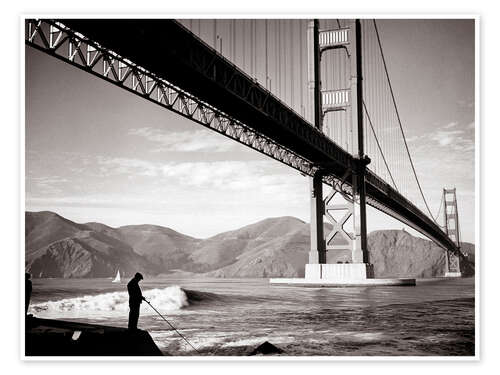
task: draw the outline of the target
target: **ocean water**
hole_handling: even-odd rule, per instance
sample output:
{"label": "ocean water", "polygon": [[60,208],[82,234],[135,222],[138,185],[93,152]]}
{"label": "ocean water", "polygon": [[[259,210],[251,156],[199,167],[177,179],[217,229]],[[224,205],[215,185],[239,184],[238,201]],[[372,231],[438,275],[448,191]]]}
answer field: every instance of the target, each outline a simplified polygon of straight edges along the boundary
{"label": "ocean water", "polygon": [[[269,341],[291,356],[473,356],[475,351],[474,278],[418,280],[416,287],[372,287],[318,288],[270,286],[267,279],[181,279],[155,278],[141,281],[144,296],[193,344],[203,356],[245,356],[264,341]],[[30,311],[34,316],[127,327],[128,299],[125,280],[120,284],[111,283],[111,279],[34,279]],[[172,355],[185,356],[199,355],[147,305],[142,303],[139,328],[148,330],[160,349]]]}

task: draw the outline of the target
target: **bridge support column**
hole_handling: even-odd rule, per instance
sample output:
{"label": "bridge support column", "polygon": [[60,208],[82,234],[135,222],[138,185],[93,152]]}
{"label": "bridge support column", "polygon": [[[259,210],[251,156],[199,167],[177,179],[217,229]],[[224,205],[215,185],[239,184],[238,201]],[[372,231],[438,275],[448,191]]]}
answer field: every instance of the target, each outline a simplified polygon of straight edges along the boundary
{"label": "bridge support column", "polygon": [[[293,279],[270,279],[271,284],[281,284],[314,286],[319,287],[330,286],[385,285],[415,285],[415,279],[375,279],[373,265],[369,263],[367,243],[366,208],[366,194],[365,181],[366,167],[370,160],[364,153],[364,141],[362,71],[361,24],[359,20],[355,20],[348,29],[323,31],[322,45],[319,44],[319,28],[318,19],[310,22],[307,30],[308,56],[309,118],[314,117],[314,124],[319,131],[323,132],[323,115],[329,111],[347,111],[350,122],[347,151],[355,158],[340,182],[335,178],[330,192],[323,201],[322,180],[332,167],[327,163],[317,165],[325,175],[316,172],[311,182],[311,246],[309,254],[309,262],[305,267],[305,277]],[[350,89],[341,88],[345,91],[350,90],[348,102],[336,102],[333,106],[326,92],[326,107],[322,106],[320,71],[321,51],[345,47],[349,50],[350,66]],[[332,229],[324,238],[323,214],[332,225]]]}
{"label": "bridge support column", "polygon": [[355,163],[352,167],[353,174],[352,179],[352,186],[353,204],[358,203],[359,213],[359,221],[355,221],[355,240],[353,244],[352,259],[353,263],[368,263],[366,211],[366,199],[365,176],[366,165],[370,162],[369,158],[365,156],[364,149],[364,140],[363,109],[362,66],[361,23],[357,18],[351,25],[350,29],[352,35],[349,47],[351,56],[351,94],[352,98],[350,110],[351,116],[352,142],[352,148],[351,152],[355,159]]}
{"label": "bridge support column", "polygon": [[324,210],[322,186],[322,176],[320,172],[317,172],[311,180],[311,213],[310,236],[310,241],[309,264],[322,264],[326,263],[326,253],[324,237],[323,218]]}
{"label": "bridge support column", "polygon": [[[362,79],[361,42],[361,28],[360,21],[356,20],[350,27],[350,38],[348,47],[350,51],[351,71],[351,104],[348,110],[351,118],[351,147],[350,151],[356,158],[356,162],[351,166],[352,184],[352,200],[345,196],[346,200],[341,203],[335,203],[332,199],[340,196],[334,188],[323,201],[322,184],[322,174],[318,171],[312,179],[311,188],[311,246],[309,254],[309,262],[306,266],[305,279],[356,280],[373,278],[373,266],[368,263],[366,223],[365,178],[365,170],[368,159],[364,155]],[[323,113],[320,72],[321,50],[319,42],[319,20],[314,20],[309,23],[307,32],[308,42],[308,81],[310,102],[316,128],[322,131],[323,119]],[[334,227],[325,240],[323,223],[324,214]],[[344,227],[350,219],[353,225],[345,231]],[[332,250],[332,254],[327,257],[327,250]]]}
{"label": "bridge support column", "polygon": [[361,228],[361,213],[362,209],[361,205],[356,205],[355,201],[360,201],[361,195],[357,193],[359,188],[358,184],[358,180],[359,176],[353,171],[353,200],[352,204],[353,208],[353,224],[354,237],[352,241],[352,246],[351,250],[352,254],[352,263],[365,263],[366,235],[366,229],[365,229],[364,237]]}
{"label": "bridge support column", "polygon": [[[310,239],[311,243],[309,255],[309,264],[322,264],[326,263],[326,253],[324,240],[323,217],[324,212],[322,182],[322,173],[318,170],[311,180],[311,210]],[[321,85],[319,63],[320,65],[319,34],[319,22],[317,19],[309,22],[307,33],[308,43],[308,80],[310,99],[310,106],[313,110],[313,118],[316,129],[322,130],[321,93]]]}
{"label": "bridge support column", "polygon": [[[444,225],[447,235],[456,243],[458,248],[460,248],[459,227],[456,193],[456,188],[451,189],[443,189],[444,217]],[[460,259],[452,250],[446,249],[446,260],[445,277],[460,277],[462,276],[460,264]]]}

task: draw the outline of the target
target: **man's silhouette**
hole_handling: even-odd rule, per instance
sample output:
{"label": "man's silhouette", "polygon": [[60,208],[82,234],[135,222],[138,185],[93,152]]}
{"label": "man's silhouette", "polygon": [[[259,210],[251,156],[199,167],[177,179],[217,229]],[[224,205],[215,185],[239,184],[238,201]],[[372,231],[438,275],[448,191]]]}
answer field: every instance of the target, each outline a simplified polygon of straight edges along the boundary
{"label": "man's silhouette", "polygon": [[30,300],[32,292],[32,284],[31,277],[30,273],[25,273],[25,313],[26,315],[29,307],[30,301]]}
{"label": "man's silhouette", "polygon": [[136,330],[139,317],[140,309],[140,305],[145,298],[143,296],[140,288],[139,283],[143,278],[142,274],[136,273],[134,277],[128,282],[127,286],[129,297],[129,315],[128,328],[131,330]]}

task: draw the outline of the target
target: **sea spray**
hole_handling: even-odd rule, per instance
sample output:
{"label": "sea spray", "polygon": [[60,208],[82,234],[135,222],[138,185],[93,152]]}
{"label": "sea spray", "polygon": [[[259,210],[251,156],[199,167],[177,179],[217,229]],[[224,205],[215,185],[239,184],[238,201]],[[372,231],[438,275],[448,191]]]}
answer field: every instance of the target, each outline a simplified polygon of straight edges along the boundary
{"label": "sea spray", "polygon": [[[81,318],[90,317],[94,318],[99,316],[104,318],[116,315],[122,315],[128,313],[128,292],[111,292],[94,295],[86,295],[78,297],[64,299],[33,304],[30,308],[31,312],[40,317],[54,318],[57,317],[77,317]],[[178,286],[171,286],[164,288],[157,288],[149,290],[143,292],[144,297],[150,301],[152,305],[162,311],[169,312],[178,310],[189,305],[188,298],[183,290]],[[142,308],[141,314],[151,315],[155,313],[149,309]]]}

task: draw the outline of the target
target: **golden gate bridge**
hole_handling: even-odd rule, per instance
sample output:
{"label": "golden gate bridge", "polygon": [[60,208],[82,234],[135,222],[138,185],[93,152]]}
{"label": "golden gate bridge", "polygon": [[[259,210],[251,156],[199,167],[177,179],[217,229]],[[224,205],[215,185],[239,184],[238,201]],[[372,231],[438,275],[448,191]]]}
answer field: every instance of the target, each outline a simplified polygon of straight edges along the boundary
{"label": "golden gate bridge", "polygon": [[[408,145],[392,85],[376,20],[264,20],[198,20],[122,19],[30,19],[25,21],[25,43],[33,47],[275,159],[311,178],[311,247],[305,276],[314,279],[336,279],[342,277],[374,278],[367,245],[366,220],[366,204],[410,226],[432,240],[446,251],[446,271],[448,276],[460,276],[466,260],[460,249],[460,231],[455,189],[444,189],[438,214],[433,215],[421,186]],[[329,233],[324,233],[324,219],[332,225]],[[329,186],[329,192],[322,192],[325,184]],[[340,265],[337,259],[349,259]]]}

